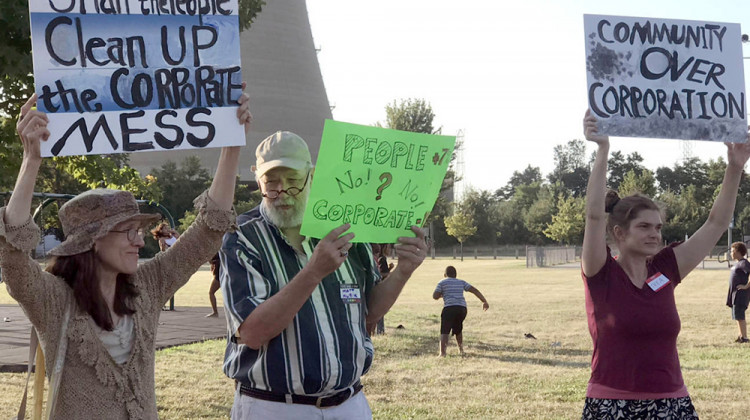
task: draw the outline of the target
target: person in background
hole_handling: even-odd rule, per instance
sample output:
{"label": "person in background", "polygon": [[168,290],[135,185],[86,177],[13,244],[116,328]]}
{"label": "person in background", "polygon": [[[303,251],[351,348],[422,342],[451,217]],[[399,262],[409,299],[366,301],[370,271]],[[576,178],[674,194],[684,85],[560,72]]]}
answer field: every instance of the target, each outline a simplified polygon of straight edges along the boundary
{"label": "person in background", "polygon": [[729,287],[726,304],[732,309],[732,319],[737,321],[739,331],[739,335],[735,341],[738,343],[746,343],[750,342],[747,335],[747,327],[745,315],[748,306],[749,294],[747,290],[750,288],[750,284],[748,281],[748,275],[750,272],[750,262],[746,259],[747,251],[746,245],[742,242],[736,242],[731,245],[731,258],[738,262],[732,266],[729,282]]}
{"label": "person in background", "polygon": [[[372,246],[373,254],[382,280],[386,278],[394,267],[394,263],[388,263],[387,256],[391,251],[391,244],[381,244],[373,243]],[[384,317],[383,315],[376,323],[367,325],[367,330],[369,335],[378,334],[385,334]]]}
{"label": "person in background", "polygon": [[[54,387],[54,398],[48,399],[50,419],[158,419],[154,379],[155,338],[162,305],[178,289],[218,250],[224,233],[235,228],[235,216],[232,207],[240,151],[240,147],[226,147],[222,149],[215,175],[210,188],[195,199],[196,219],[177,244],[145,263],[138,265],[138,250],[144,246],[144,231],[161,216],[140,213],[136,198],[128,191],[96,189],[79,194],[60,208],[59,215],[66,239],[49,253],[54,256],[45,272],[29,255],[39,240],[40,232],[30,215],[34,187],[42,160],[39,144],[50,137],[47,115],[33,108],[36,98],[34,94],[21,109],[16,128],[23,145],[23,159],[13,193],[7,206],[0,209],[0,263],[8,293],[18,302],[38,333],[40,344],[44,351],[46,370]],[[237,117],[247,132],[251,120],[247,94],[240,96]]]}
{"label": "person in background", "polygon": [[206,317],[218,317],[217,301],[215,295],[216,291],[218,291],[220,287],[219,275],[220,269],[220,257],[218,252],[210,259],[210,268],[212,275],[212,280],[209,291],[209,299],[212,309],[212,313],[207,314]]}
{"label": "person in background", "polygon": [[162,252],[166,251],[170,247],[175,244],[180,235],[175,229],[171,228],[169,224],[165,222],[162,222],[156,227],[150,231],[154,239],[158,241],[160,250]]}
{"label": "person in background", "polygon": [[445,278],[438,283],[433,294],[433,299],[437,300],[443,297],[444,305],[441,315],[440,339],[439,348],[439,357],[446,357],[446,350],[451,332],[454,335],[461,355],[464,355],[463,342],[463,323],[467,314],[467,305],[464,296],[464,290],[473,294],[482,302],[484,311],[489,310],[489,305],[487,301],[480,291],[465,281],[457,278],[457,273],[455,267],[447,266],[444,274]]}
{"label": "person in background", "polygon": [[[598,134],[596,118],[587,110],[583,122],[586,139],[597,144],[596,155],[587,186],[585,224],[581,264],[588,324],[593,346],[591,373],[581,419],[694,419],[698,417],[682,377],[677,348],[680,321],[675,302],[674,289],[699,264],[715,245],[730,223],[744,166],[750,156],[750,143],[727,143],[727,164],[720,191],[713,204],[706,222],[684,242],[663,247],[661,234],[663,222],[662,210],[650,198],[637,194],[622,198],[615,192],[606,188],[609,137]],[[619,258],[615,261],[607,244],[607,234],[619,251]]]}

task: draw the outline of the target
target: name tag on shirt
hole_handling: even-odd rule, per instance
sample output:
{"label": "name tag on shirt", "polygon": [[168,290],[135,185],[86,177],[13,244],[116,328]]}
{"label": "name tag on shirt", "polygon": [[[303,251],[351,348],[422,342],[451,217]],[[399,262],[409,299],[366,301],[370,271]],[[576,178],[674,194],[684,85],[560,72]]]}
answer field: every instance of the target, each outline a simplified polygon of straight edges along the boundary
{"label": "name tag on shirt", "polygon": [[657,292],[663,288],[670,283],[670,280],[665,276],[659,272],[648,278],[646,282],[651,289],[655,292]]}
{"label": "name tag on shirt", "polygon": [[348,304],[357,303],[361,303],[361,295],[359,285],[355,284],[340,284],[340,292],[341,298],[343,302]]}

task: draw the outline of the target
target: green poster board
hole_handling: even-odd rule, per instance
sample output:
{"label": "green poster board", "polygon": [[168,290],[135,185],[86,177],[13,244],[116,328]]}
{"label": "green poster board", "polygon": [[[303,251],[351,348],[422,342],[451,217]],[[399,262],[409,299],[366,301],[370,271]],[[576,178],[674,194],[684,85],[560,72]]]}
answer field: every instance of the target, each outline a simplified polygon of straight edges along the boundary
{"label": "green poster board", "polygon": [[308,202],[301,229],[301,234],[321,239],[335,228],[345,223],[351,223],[351,231],[355,233],[354,242],[395,243],[400,236],[415,236],[410,229],[411,225],[422,226],[432,209],[437,198],[455,146],[455,137],[414,133],[326,120]]}

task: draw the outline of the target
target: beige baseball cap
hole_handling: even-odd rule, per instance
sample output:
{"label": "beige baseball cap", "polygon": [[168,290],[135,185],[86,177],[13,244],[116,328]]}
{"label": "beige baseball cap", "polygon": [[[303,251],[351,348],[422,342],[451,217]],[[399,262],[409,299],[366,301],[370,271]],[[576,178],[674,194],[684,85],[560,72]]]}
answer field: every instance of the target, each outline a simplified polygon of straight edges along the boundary
{"label": "beige baseball cap", "polygon": [[256,179],[260,179],[265,173],[274,168],[279,167],[285,167],[297,170],[303,170],[312,168],[311,156],[306,142],[300,136],[288,131],[278,131],[263,140],[256,149],[256,165],[252,166],[251,170],[255,172]]}

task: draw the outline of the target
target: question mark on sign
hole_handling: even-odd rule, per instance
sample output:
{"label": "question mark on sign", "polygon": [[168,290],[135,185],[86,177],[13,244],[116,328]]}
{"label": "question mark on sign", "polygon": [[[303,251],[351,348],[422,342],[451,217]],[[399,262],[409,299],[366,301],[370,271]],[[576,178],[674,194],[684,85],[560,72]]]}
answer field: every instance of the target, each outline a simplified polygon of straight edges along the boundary
{"label": "question mark on sign", "polygon": [[391,184],[392,180],[392,175],[388,172],[383,172],[379,178],[382,181],[384,181],[377,189],[378,196],[377,194],[376,200],[380,200],[381,199],[383,190],[389,186]]}

